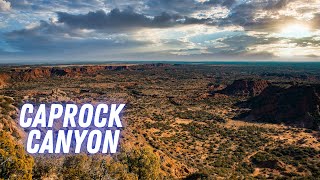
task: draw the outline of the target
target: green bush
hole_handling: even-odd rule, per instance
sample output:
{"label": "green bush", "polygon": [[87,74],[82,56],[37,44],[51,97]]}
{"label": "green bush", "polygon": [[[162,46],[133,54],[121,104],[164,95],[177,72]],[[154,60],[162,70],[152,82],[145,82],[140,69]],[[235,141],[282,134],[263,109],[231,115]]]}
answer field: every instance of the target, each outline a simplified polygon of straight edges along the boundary
{"label": "green bush", "polygon": [[135,174],[137,174],[139,179],[150,180],[158,179],[160,174],[160,162],[159,157],[155,154],[153,153],[151,148],[142,148],[140,149],[134,149],[130,152],[129,152],[127,157],[127,161],[129,172],[131,172]]}

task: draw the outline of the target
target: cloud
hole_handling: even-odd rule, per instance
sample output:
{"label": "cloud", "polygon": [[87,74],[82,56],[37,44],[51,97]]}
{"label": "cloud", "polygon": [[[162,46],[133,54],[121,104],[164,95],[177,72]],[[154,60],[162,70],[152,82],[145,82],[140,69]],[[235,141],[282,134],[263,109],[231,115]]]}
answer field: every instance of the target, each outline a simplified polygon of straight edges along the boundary
{"label": "cloud", "polygon": [[29,5],[31,4],[27,1],[29,0],[7,0],[12,4],[10,5],[14,8],[25,7],[28,5]]}
{"label": "cloud", "polygon": [[0,0],[0,12],[9,11],[11,8],[11,3],[5,0]]}
{"label": "cloud", "polygon": [[212,13],[215,13],[215,8],[225,7],[230,9],[233,6],[238,2],[235,0],[148,0],[144,3],[149,7],[144,11],[152,15],[158,14],[162,12],[166,12],[172,14],[178,14],[184,16],[188,16],[188,17],[193,14],[201,11],[212,10]]}
{"label": "cloud", "polygon": [[201,4],[198,2],[194,0],[147,0],[146,3],[147,7],[149,8],[149,12],[153,11],[153,12],[158,14],[165,11],[169,13],[181,14],[182,15],[187,15],[193,12],[199,8]]}
{"label": "cloud", "polygon": [[[17,56],[21,56],[25,55],[27,57],[35,55],[48,55],[53,57],[61,57],[69,55],[74,58],[77,57],[86,57],[89,55],[96,56],[99,54],[102,56],[114,53],[117,53],[118,49],[136,48],[146,44],[148,42],[136,41],[131,39],[125,35],[122,34],[112,35],[105,34],[101,35],[93,31],[90,31],[78,29],[73,29],[62,24],[51,22],[41,21],[40,24],[31,28],[13,31],[5,34],[5,40],[9,45],[17,50],[15,53]],[[85,53],[78,53],[83,52]]]}
{"label": "cloud", "polygon": [[282,9],[290,3],[290,1],[288,0],[279,0],[275,1],[269,1],[267,6],[264,8],[267,10],[277,10]]}
{"label": "cloud", "polygon": [[205,1],[204,4],[207,5],[219,5],[229,7],[234,6],[232,5],[236,4],[236,0],[208,0],[210,1]]}
{"label": "cloud", "polygon": [[103,4],[105,3],[101,0],[68,0],[70,1],[66,1],[66,5],[68,5],[70,7],[75,7],[73,8],[82,7],[91,7],[89,6],[94,7],[100,7],[98,6]]}
{"label": "cloud", "polygon": [[[25,56],[52,57],[91,57],[95,58],[112,57],[124,58],[137,57],[153,58],[157,57],[164,58],[171,57],[176,58],[180,57],[187,58],[210,58],[230,57],[235,58],[254,57],[268,58],[292,55],[314,57],[319,57],[319,45],[320,9],[319,10],[320,0],[258,0],[254,1],[242,0],[49,0],[0,0],[0,8],[1,12],[10,10],[10,13],[2,13],[3,19],[0,30],[0,61],[4,56],[15,55]],[[312,35],[307,38],[296,38],[280,36],[275,36],[294,24],[302,24],[309,28]]]}
{"label": "cloud", "polygon": [[34,11],[41,10],[39,11],[46,10],[51,10],[56,8],[68,10],[74,9],[85,8],[95,8],[100,7],[104,5],[104,1],[102,0],[69,0],[65,1],[61,0],[49,0],[51,1],[43,0],[6,0],[10,2],[12,7],[17,9],[26,10],[30,10]]}
{"label": "cloud", "polygon": [[93,29],[107,29],[107,28],[111,29],[120,28],[139,27],[143,27],[149,25],[150,25],[151,21],[150,19],[143,15],[135,13],[135,12],[129,10],[121,11],[119,9],[115,9],[113,10],[107,14],[102,10],[101,10],[94,12],[90,12],[87,14],[74,15],[67,13],[63,12],[59,12],[57,13],[58,17],[58,22],[67,24],[68,25],[72,27],[80,28]]}
{"label": "cloud", "polygon": [[[272,0],[264,1],[259,1],[251,2],[236,4],[230,9],[229,15],[225,18],[221,18],[219,22],[220,26],[229,25],[238,25],[242,26],[248,30],[252,30],[269,32],[273,32],[278,30],[279,26],[286,24],[291,23],[305,22],[308,18],[313,17],[314,6],[320,3],[312,3],[308,6],[307,4],[301,4],[300,1],[297,5],[297,1],[279,0]],[[302,13],[304,11],[312,14]]]}
{"label": "cloud", "polygon": [[253,44],[247,47],[249,52],[254,53],[268,52],[273,54],[278,57],[291,58],[315,57],[320,55],[319,52],[319,48],[317,40],[312,43],[313,39],[311,42],[307,42],[308,37],[303,40],[295,40],[283,38],[275,38],[272,40],[267,42],[261,43]]}
{"label": "cloud", "polygon": [[254,9],[256,9],[256,7],[254,5],[250,4],[241,4],[232,9],[232,10],[228,17],[221,21],[221,24],[236,24],[244,26],[246,26],[250,24],[252,24],[254,17]]}
{"label": "cloud", "polygon": [[315,15],[315,16],[312,20],[315,27],[316,28],[320,28],[320,13],[318,14]]}
{"label": "cloud", "polygon": [[39,25],[35,25],[29,28],[27,28],[20,30],[15,30],[6,34],[7,39],[14,39],[17,37],[24,37],[25,39],[37,37],[39,39],[43,39],[43,41],[49,40],[49,39],[62,36],[69,35],[74,37],[79,36],[81,34],[76,32],[78,31],[75,31],[65,26],[50,22],[44,21],[40,21]]}
{"label": "cloud", "polygon": [[159,15],[153,17],[149,17],[145,15],[134,12],[132,9],[128,8],[121,11],[118,9],[114,9],[107,13],[105,11],[101,10],[94,12],[90,12],[86,14],[81,14],[75,15],[63,12],[58,12],[58,23],[64,23],[69,26],[74,28],[89,29],[100,29],[112,31],[126,31],[139,28],[163,28],[170,27],[178,25],[195,24],[205,24],[210,22],[209,18],[200,19],[178,15],[179,14],[169,14],[164,12]]}

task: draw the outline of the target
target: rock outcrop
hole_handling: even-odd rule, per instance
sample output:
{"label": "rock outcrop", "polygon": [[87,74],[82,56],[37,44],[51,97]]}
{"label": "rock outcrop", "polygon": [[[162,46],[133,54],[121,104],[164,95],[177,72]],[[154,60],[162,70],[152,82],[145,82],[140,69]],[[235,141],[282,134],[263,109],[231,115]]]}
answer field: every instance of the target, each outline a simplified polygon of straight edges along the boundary
{"label": "rock outcrop", "polygon": [[10,79],[11,77],[7,74],[0,74],[0,89],[5,87]]}
{"label": "rock outcrop", "polygon": [[220,91],[217,91],[217,93],[233,96],[256,96],[260,94],[264,89],[270,85],[268,81],[262,80],[251,80],[239,79],[241,80],[236,80],[230,85]]}
{"label": "rock outcrop", "polygon": [[265,89],[260,95],[252,98],[241,105],[251,109],[250,111],[242,115],[246,119],[260,122],[277,123],[282,123],[298,127],[308,128],[316,130],[320,130],[320,113],[319,109],[320,105],[320,85],[304,85],[300,86],[294,86],[287,88],[282,88],[274,86],[271,86]]}
{"label": "rock outcrop", "polygon": [[15,69],[11,70],[11,76],[14,80],[15,79],[23,81],[29,81],[34,79],[43,78],[47,78],[51,76],[51,70],[50,68],[40,67],[41,68],[25,69]]}
{"label": "rock outcrop", "polygon": [[48,97],[48,100],[52,102],[56,102],[54,101],[59,102],[68,101],[72,100],[67,96],[67,93],[59,89],[53,89],[51,93]]}

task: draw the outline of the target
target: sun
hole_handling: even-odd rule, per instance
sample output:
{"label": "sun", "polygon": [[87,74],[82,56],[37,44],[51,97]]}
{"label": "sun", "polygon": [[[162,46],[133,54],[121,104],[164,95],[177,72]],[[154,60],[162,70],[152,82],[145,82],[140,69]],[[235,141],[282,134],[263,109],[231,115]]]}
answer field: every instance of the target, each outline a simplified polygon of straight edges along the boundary
{"label": "sun", "polygon": [[281,28],[281,30],[278,34],[279,37],[292,38],[303,38],[312,36],[312,33],[309,26],[305,24],[300,24],[296,23],[298,24],[289,24]]}

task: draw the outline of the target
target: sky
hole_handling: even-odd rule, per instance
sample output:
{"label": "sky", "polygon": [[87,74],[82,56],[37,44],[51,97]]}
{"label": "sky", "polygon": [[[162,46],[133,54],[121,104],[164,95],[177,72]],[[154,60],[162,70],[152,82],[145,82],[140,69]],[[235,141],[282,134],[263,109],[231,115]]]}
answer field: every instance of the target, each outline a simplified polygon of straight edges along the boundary
{"label": "sky", "polygon": [[284,61],[315,61],[320,60],[320,0],[0,0],[0,63],[40,62],[47,63],[94,61],[108,61],[151,60],[156,61],[160,60],[207,61],[257,61],[261,60]]}

